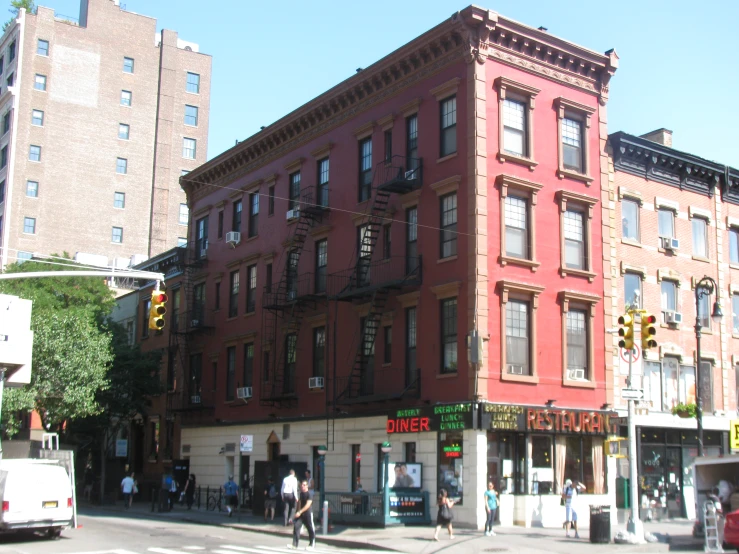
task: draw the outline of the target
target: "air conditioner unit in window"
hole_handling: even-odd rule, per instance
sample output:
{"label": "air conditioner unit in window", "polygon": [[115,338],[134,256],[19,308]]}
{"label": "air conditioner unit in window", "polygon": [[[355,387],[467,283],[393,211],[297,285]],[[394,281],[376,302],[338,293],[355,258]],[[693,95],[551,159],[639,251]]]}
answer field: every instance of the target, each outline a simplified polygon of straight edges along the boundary
{"label": "air conditioner unit in window", "polygon": [[524,367],[525,366],[521,365],[507,364],[508,372],[510,374],[524,375]]}
{"label": "air conditioner unit in window", "polygon": [[207,256],[207,246],[201,248],[199,254],[199,258],[202,259],[206,258]]}
{"label": "air conditioner unit in window", "polygon": [[666,250],[675,251],[679,250],[680,243],[679,239],[670,237],[661,237],[662,247]]}
{"label": "air conditioner unit in window", "polygon": [[324,387],[324,378],[322,377],[310,377],[309,380],[309,389],[313,390],[318,389],[323,389]]}
{"label": "air conditioner unit in window", "polygon": [[286,213],[286,219],[289,220],[296,219],[300,217],[300,209],[298,208],[293,208],[295,209],[288,210]]}
{"label": "air conditioner unit in window", "polygon": [[194,404],[200,404],[201,402],[201,397],[198,395],[193,395],[195,396],[191,396],[191,403]]}
{"label": "air conditioner unit in window", "polygon": [[583,368],[578,368],[574,369],[569,369],[568,372],[568,379],[573,380],[585,380],[585,369]]}
{"label": "air conditioner unit in window", "polygon": [[682,314],[678,312],[671,311],[667,311],[665,314],[665,322],[669,324],[678,324],[682,323]]}
{"label": "air conditioner unit in window", "polygon": [[192,328],[196,328],[200,326],[200,321],[196,319],[192,319],[194,320],[191,320],[190,325]]}
{"label": "air conditioner unit in window", "polygon": [[241,237],[241,233],[232,231],[226,233],[226,242],[229,246],[234,247],[240,243]]}
{"label": "air conditioner unit in window", "polygon": [[247,399],[252,398],[252,387],[240,387],[238,388],[237,389],[237,398],[240,399]]}
{"label": "air conditioner unit in window", "polygon": [[412,169],[414,170],[409,170],[405,172],[404,176],[405,180],[415,180],[417,177],[417,169]]}

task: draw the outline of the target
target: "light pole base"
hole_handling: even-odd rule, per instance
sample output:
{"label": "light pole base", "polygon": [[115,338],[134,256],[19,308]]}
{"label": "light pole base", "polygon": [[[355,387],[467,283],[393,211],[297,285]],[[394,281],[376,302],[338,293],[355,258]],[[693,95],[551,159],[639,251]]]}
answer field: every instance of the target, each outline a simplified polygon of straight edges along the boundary
{"label": "light pole base", "polygon": [[643,522],[639,519],[634,519],[636,520],[630,518],[627,524],[626,528],[628,533],[634,535],[634,537],[638,543],[645,543],[644,535],[644,531]]}

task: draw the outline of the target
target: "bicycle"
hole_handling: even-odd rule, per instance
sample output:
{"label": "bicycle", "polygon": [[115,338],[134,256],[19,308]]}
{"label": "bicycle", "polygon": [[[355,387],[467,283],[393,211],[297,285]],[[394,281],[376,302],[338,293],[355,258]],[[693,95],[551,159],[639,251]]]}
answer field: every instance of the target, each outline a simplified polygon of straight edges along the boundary
{"label": "bicycle", "polygon": [[218,493],[214,493],[208,496],[207,505],[207,511],[215,511],[217,507],[219,513],[225,510],[223,503],[223,496],[219,491]]}

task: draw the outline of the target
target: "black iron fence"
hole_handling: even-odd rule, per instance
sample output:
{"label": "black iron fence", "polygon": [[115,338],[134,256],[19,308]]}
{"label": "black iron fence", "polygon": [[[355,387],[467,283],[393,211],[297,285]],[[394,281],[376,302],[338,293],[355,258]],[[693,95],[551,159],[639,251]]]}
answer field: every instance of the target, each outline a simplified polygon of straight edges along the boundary
{"label": "black iron fence", "polygon": [[343,524],[376,525],[380,526],[384,525],[383,502],[383,493],[341,493],[325,492],[325,499],[329,504],[330,515],[329,520],[333,523]]}

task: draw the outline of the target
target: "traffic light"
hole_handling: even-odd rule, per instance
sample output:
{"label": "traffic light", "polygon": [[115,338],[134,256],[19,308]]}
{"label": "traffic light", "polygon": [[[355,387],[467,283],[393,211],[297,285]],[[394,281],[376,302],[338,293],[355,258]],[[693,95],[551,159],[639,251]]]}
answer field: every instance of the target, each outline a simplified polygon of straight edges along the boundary
{"label": "traffic light", "polygon": [[168,299],[167,295],[162,290],[153,290],[151,297],[151,302],[149,320],[149,329],[156,330],[161,330],[165,325],[164,316],[166,312],[166,303]]}
{"label": "traffic light", "polygon": [[632,315],[627,313],[619,317],[618,322],[620,326],[618,333],[621,338],[619,341],[618,346],[627,350],[632,350],[634,346],[634,321]]}
{"label": "traffic light", "polygon": [[656,334],[656,329],[655,324],[657,320],[655,315],[647,313],[643,313],[641,317],[641,342],[643,351],[650,348],[657,348],[657,343],[654,338]]}

